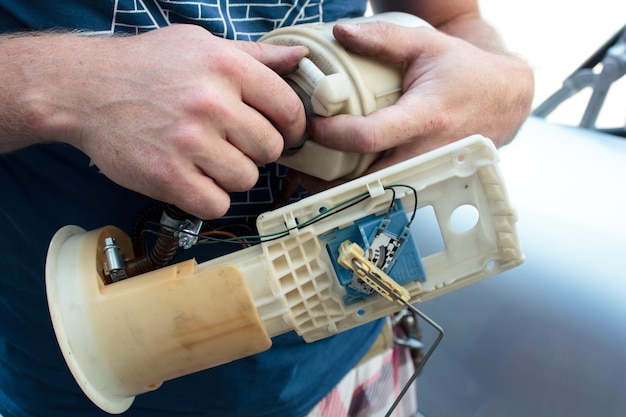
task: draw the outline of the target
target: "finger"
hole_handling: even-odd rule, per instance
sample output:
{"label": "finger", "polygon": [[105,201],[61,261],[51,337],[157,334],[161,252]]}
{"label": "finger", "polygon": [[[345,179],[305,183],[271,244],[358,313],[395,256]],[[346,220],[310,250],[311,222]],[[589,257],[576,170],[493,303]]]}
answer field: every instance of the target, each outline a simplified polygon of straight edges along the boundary
{"label": "finger", "polygon": [[216,159],[207,153],[202,153],[188,159],[182,158],[172,166],[164,166],[158,177],[163,181],[154,181],[149,184],[159,186],[147,194],[159,200],[173,204],[190,213],[202,219],[212,219],[222,217],[230,207],[230,199],[229,192],[242,191],[247,191],[255,185],[258,179],[258,169],[254,163],[225,141],[221,141],[214,151],[222,157]]}
{"label": "finger", "polygon": [[275,127],[282,136],[287,147],[291,147],[300,141],[304,133],[306,125],[306,118],[303,104],[295,92],[277,73],[284,75],[296,69],[298,63],[307,53],[308,49],[301,47],[288,47],[257,43],[245,42],[239,42],[238,46],[243,49],[264,65],[260,66],[254,66],[254,71],[247,71],[244,75],[242,90],[243,101],[263,114]]}
{"label": "finger", "polygon": [[305,132],[306,124],[306,117],[303,103],[294,91],[282,78],[272,72],[263,74],[251,75],[244,83],[249,87],[243,87],[242,98],[245,103],[254,108],[268,119],[283,138],[285,146],[289,148],[299,142]]}
{"label": "finger", "polygon": [[213,157],[206,155],[194,158],[195,165],[207,176],[213,179],[218,186],[228,192],[236,192],[247,191],[255,185],[258,179],[258,168],[256,164],[236,149],[224,142],[218,147],[219,157]]}
{"label": "finger", "polygon": [[[221,120],[220,124],[222,130],[213,133],[228,147],[222,151],[227,152],[233,151],[229,147],[233,147],[257,165],[261,165],[276,161],[284,149],[284,140],[281,134],[273,124],[262,114],[256,109],[240,101],[231,103],[222,108],[218,116]],[[213,154],[219,158],[223,155]]]}
{"label": "finger", "polygon": [[[178,126],[168,142],[172,148],[168,150],[169,159],[165,160],[162,155],[153,168],[158,183],[168,184],[188,180],[180,177],[188,171],[194,169],[213,179],[218,186],[227,192],[248,190],[255,184],[258,177],[258,169],[256,163],[228,139],[228,128],[216,127],[211,121],[204,125],[194,125]],[[229,119],[226,125],[237,125],[237,119]],[[249,108],[250,113],[256,114],[259,119],[265,120],[255,112]],[[223,113],[219,113],[219,117],[228,118]],[[256,143],[254,139],[249,142]],[[254,133],[245,133],[251,135]]]}
{"label": "finger", "polygon": [[308,48],[301,46],[285,46],[268,44],[257,42],[251,42],[237,41],[235,44],[237,48],[247,53],[257,60],[270,68],[279,74],[284,75],[294,71],[297,67],[299,61],[309,53]]}
{"label": "finger", "polygon": [[212,179],[200,170],[193,170],[184,176],[184,181],[179,182],[167,199],[159,199],[176,205],[183,210],[201,219],[215,219],[224,216],[230,207],[230,195]]}
{"label": "finger", "polygon": [[409,141],[414,138],[423,136],[428,129],[428,124],[423,123],[422,120],[429,120],[416,108],[408,109],[401,105],[402,97],[398,102],[400,105],[395,105],[374,111],[367,116],[339,115],[327,118],[310,118],[309,131],[314,141],[330,148],[348,152],[365,153],[377,153],[400,145]]}
{"label": "finger", "polygon": [[338,42],[347,49],[359,55],[375,56],[393,63],[400,63],[412,59],[418,54],[425,52],[426,48],[432,47],[432,35],[435,31],[428,27],[413,28],[377,21],[360,24],[338,24],[334,26],[333,33]]}
{"label": "finger", "polygon": [[[158,163],[151,164],[147,173],[137,172],[133,181],[128,184],[123,183],[129,176],[123,176],[118,183],[131,189],[160,201],[178,206],[183,210],[202,219],[212,219],[222,217],[230,207],[230,198],[227,192],[212,178],[186,158],[173,156]],[[111,179],[117,182],[114,174]]]}
{"label": "finger", "polygon": [[246,191],[253,187],[258,179],[258,168],[256,163],[251,159],[238,147],[233,145],[232,140],[221,140],[206,140],[205,146],[192,154],[190,160],[198,169],[202,173],[213,180],[220,188],[227,192],[235,192]]}

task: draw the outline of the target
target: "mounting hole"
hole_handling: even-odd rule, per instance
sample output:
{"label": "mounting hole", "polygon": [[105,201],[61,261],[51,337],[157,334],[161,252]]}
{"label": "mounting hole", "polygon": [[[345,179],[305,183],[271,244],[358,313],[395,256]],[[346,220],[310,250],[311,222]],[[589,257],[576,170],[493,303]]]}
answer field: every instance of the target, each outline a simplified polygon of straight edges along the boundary
{"label": "mounting hole", "polygon": [[465,204],[456,208],[453,212],[450,219],[450,223],[452,230],[458,233],[464,233],[468,232],[474,228],[478,224],[479,218],[479,213],[478,209],[474,206],[470,204]]}
{"label": "mounting hole", "polygon": [[466,156],[464,153],[460,153],[462,154],[458,154],[455,158],[455,162],[459,165],[461,165],[465,164],[466,160]]}

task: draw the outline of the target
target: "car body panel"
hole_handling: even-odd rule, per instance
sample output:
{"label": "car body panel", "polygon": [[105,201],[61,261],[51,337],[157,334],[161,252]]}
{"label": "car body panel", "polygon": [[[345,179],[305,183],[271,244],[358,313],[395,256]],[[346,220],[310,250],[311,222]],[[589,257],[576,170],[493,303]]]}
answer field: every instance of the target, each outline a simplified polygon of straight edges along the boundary
{"label": "car body panel", "polygon": [[517,227],[527,261],[517,268],[420,305],[420,309],[444,328],[446,335],[418,379],[420,410],[426,417],[463,416],[499,417],[624,416],[626,411],[626,303],[626,140],[586,129],[558,126],[532,116],[523,127],[515,141],[501,150],[501,165],[511,198],[519,216]]}

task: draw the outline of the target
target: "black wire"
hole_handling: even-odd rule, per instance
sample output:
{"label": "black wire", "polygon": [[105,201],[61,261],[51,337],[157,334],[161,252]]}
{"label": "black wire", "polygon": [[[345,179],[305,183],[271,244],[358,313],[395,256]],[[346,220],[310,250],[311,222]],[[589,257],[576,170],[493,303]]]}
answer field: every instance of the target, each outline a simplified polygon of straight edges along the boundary
{"label": "black wire", "polygon": [[414,187],[407,184],[394,184],[390,186],[389,187],[389,188],[393,188],[400,187],[408,188],[412,192],[414,200],[414,206],[411,218],[407,224],[407,227],[409,227],[415,219],[418,208],[418,195],[417,191]]}
{"label": "black wire", "polygon": [[[353,201],[349,204],[341,207],[342,203],[334,209],[330,210],[303,223],[287,229],[283,232],[279,232],[275,235],[259,235],[246,237],[226,239],[204,236],[198,236],[199,241],[214,243],[237,243],[235,244],[245,243],[251,245],[257,244],[263,242],[270,242],[281,238],[288,235],[291,231],[304,228],[319,222],[331,216],[353,207],[370,198],[371,197],[366,194],[357,200]],[[250,241],[246,238],[255,239]]]}
{"label": "black wire", "polygon": [[437,331],[437,336],[428,351],[424,355],[421,362],[419,363],[414,372],[407,382],[386,414],[385,417],[390,417],[393,412],[402,399],[406,394],[422,370],[425,364],[438,346],[444,335],[443,328],[415,307],[407,302],[402,301],[409,310],[415,313]]}
{"label": "black wire", "polygon": [[338,213],[355,206],[366,200],[370,198],[369,194],[365,196],[356,201],[355,201],[348,205],[335,210],[329,211],[311,221],[308,221],[302,224],[290,229],[291,230],[295,229],[299,229],[316,223],[330,216]]}
{"label": "black wire", "polygon": [[381,280],[369,271],[363,271],[366,275],[380,286],[396,300],[403,304],[408,309],[416,314],[436,330],[438,334],[428,351],[424,355],[422,360],[418,365],[413,373],[384,417],[389,417],[405,395],[422,370],[424,366],[441,341],[444,335],[443,329],[435,322],[408,302],[404,300],[394,291]]}
{"label": "black wire", "polygon": [[385,217],[389,217],[390,214],[393,209],[395,203],[396,197],[396,192],[394,188],[392,187],[384,187],[385,190],[390,190],[392,193],[392,199],[391,199],[389,207]]}
{"label": "black wire", "polygon": [[[264,242],[270,242],[281,238],[288,235],[293,230],[300,229],[317,223],[331,216],[353,207],[372,197],[367,193],[363,193],[362,197],[356,196],[356,199],[349,204],[345,205],[347,201],[339,204],[335,208],[330,210],[303,223],[287,229],[274,235],[259,235],[245,236],[237,238],[225,238],[223,239],[214,237],[197,235],[199,244],[225,243],[255,245]],[[392,209],[396,199],[395,187],[402,187],[410,189],[414,196],[414,206],[412,215],[407,225],[408,228],[416,216],[417,206],[417,192],[415,188],[409,185],[403,184],[395,184],[383,188],[392,192],[392,196],[386,216],[388,216]],[[144,229],[143,233],[151,233],[159,236],[159,232],[147,229]],[[159,226],[168,227],[156,222],[147,221],[146,224],[153,224]]]}

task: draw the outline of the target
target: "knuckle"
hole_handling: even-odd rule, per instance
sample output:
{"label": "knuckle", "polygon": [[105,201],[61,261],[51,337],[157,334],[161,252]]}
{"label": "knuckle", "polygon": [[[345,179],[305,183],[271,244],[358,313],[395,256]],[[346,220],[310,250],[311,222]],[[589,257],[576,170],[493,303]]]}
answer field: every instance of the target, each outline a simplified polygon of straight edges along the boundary
{"label": "knuckle", "polygon": [[233,176],[224,187],[227,191],[236,192],[240,192],[247,191],[253,188],[258,181],[259,175],[258,168],[253,164],[244,164],[237,169],[233,170]]}
{"label": "knuckle", "polygon": [[263,160],[257,162],[262,164],[276,161],[281,155],[283,151],[284,147],[284,142],[281,136],[276,138],[270,138],[266,147],[265,148],[265,154]]}
{"label": "knuckle", "polygon": [[284,138],[272,125],[262,127],[258,126],[254,128],[253,127],[252,136],[254,140],[252,144],[246,143],[242,143],[240,150],[245,153],[247,157],[251,159],[255,164],[260,165],[276,161],[282,153],[284,146]]}
{"label": "knuckle", "polygon": [[216,95],[210,83],[200,82],[192,89],[186,90],[184,95],[176,99],[181,100],[181,109],[188,115],[192,117],[205,117],[210,116],[215,118],[228,112],[228,108],[223,102],[216,98]]}
{"label": "knuckle", "polygon": [[220,218],[226,214],[230,207],[230,198],[227,193],[221,192],[223,193],[213,193],[209,196],[204,196],[196,198],[197,199],[187,197],[186,199],[178,201],[179,207],[187,212],[200,218],[206,220]]}
{"label": "knuckle", "polygon": [[203,147],[206,140],[206,136],[203,130],[200,126],[196,126],[192,124],[186,124],[184,125],[179,125],[172,134],[170,141],[176,152],[182,155],[186,155],[193,154]]}
{"label": "knuckle", "polygon": [[429,121],[428,126],[428,132],[441,132],[446,131],[449,129],[453,122],[451,118],[450,112],[444,110],[440,110],[433,113],[433,114]]}
{"label": "knuckle", "polygon": [[230,207],[230,197],[226,191],[219,186],[215,187],[215,180],[210,181],[214,184],[207,187],[199,187],[199,183],[191,177],[183,176],[177,178],[175,182],[171,184],[171,187],[162,189],[163,197],[162,201],[178,206],[183,210],[202,219],[213,219],[221,217],[226,214]]}
{"label": "knuckle", "polygon": [[380,147],[384,142],[384,137],[379,129],[372,129],[364,125],[360,125],[355,131],[354,135],[356,152],[366,154],[370,153],[374,153],[380,151]]}
{"label": "knuckle", "polygon": [[163,160],[157,161],[158,162],[149,164],[147,180],[151,182],[154,186],[164,194],[170,193],[170,190],[176,192],[176,184],[178,176],[177,171],[174,165],[170,164]]}
{"label": "knuckle", "polygon": [[230,207],[230,199],[226,193],[225,198],[218,199],[214,198],[207,209],[204,205],[202,208],[202,212],[204,212],[204,219],[214,219],[222,217],[226,214]]}
{"label": "knuckle", "polygon": [[282,109],[282,114],[285,120],[288,125],[296,125],[303,122],[304,114],[304,106],[302,100],[293,91],[293,94],[289,94],[283,102]]}
{"label": "knuckle", "polygon": [[264,116],[268,123],[264,124],[264,128],[269,129],[264,134],[280,140],[279,144],[272,144],[272,148],[278,147],[278,153],[282,152],[282,147],[285,141],[288,145],[296,142],[301,138],[305,131],[306,125],[306,119],[304,105],[297,93],[282,80],[277,83],[270,83],[276,88],[271,88],[267,90],[267,97],[270,99],[265,106],[260,112]]}
{"label": "knuckle", "polygon": [[389,35],[392,27],[389,23],[381,21],[374,21],[372,25],[373,31],[379,35],[380,36],[381,35],[385,36]]}
{"label": "knuckle", "polygon": [[245,170],[239,178],[239,182],[238,187],[240,191],[245,191],[249,190],[254,187],[257,182],[259,178],[259,174],[257,166],[252,166],[252,168]]}

